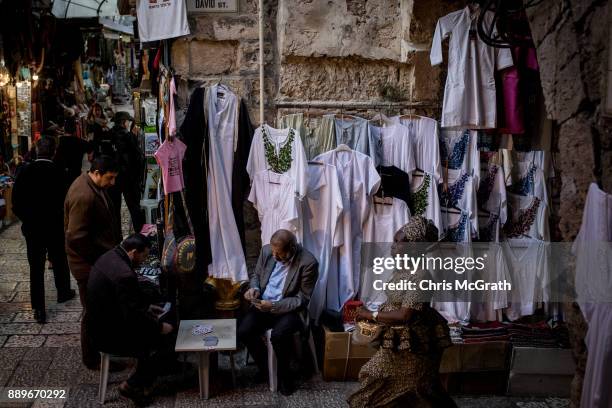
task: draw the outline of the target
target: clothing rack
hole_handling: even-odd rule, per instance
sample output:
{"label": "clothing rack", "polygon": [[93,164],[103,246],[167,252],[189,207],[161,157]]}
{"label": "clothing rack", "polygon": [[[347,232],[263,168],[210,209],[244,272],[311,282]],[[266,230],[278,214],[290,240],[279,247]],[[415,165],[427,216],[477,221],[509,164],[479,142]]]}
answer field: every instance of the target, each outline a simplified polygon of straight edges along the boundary
{"label": "clothing rack", "polygon": [[336,109],[363,109],[374,108],[378,109],[387,108],[399,109],[410,108],[426,108],[437,107],[433,102],[396,102],[374,101],[348,101],[344,102],[340,101],[315,101],[277,100],[274,105],[278,108],[313,108]]}

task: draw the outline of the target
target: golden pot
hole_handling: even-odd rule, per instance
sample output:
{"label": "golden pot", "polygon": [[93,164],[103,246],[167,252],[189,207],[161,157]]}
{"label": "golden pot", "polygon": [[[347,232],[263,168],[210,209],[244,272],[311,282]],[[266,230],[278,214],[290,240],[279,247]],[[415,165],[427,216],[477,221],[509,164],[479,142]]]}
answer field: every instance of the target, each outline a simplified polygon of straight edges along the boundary
{"label": "golden pot", "polygon": [[205,281],[209,284],[214,287],[217,293],[217,299],[215,303],[215,308],[218,310],[235,310],[239,308],[241,300],[239,296],[240,288],[246,282],[234,282],[230,279],[225,279],[210,277]]}

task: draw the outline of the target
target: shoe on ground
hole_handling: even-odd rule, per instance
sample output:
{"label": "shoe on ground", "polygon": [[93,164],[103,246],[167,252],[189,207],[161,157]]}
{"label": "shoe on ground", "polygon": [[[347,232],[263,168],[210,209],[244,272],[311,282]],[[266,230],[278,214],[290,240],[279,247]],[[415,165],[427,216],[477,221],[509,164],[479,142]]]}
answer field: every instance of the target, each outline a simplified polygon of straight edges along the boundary
{"label": "shoe on ground", "polygon": [[296,390],[296,388],[294,382],[290,380],[282,380],[284,381],[279,381],[278,391],[284,396],[289,396],[293,394]]}
{"label": "shoe on ground", "polygon": [[46,312],[43,310],[34,309],[34,319],[40,324],[45,324],[46,322]]}
{"label": "shoe on ground", "polygon": [[[120,372],[126,369],[127,365],[121,362],[114,361],[110,361],[109,364],[109,372]],[[99,371],[100,369],[100,363],[98,363],[93,365],[91,364],[85,364],[86,367],[90,370]]]}
{"label": "shoe on ground", "polygon": [[144,389],[142,389],[130,386],[126,380],[119,385],[118,391],[121,396],[130,400],[138,407],[145,407],[149,405],[152,401],[150,397],[146,394]]}
{"label": "shoe on ground", "polygon": [[63,294],[58,294],[57,301],[57,303],[64,303],[76,297],[76,291],[73,289],[69,289],[69,290],[67,293]]}

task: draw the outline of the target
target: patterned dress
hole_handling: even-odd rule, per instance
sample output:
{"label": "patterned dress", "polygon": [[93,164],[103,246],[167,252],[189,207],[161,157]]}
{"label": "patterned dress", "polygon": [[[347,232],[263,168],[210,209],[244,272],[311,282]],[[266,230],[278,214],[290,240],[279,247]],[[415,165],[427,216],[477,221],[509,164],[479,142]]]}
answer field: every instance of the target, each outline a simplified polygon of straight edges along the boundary
{"label": "patterned dress", "polygon": [[[380,312],[394,311],[403,308],[409,308],[415,311],[410,321],[404,325],[389,327],[384,331],[380,349],[362,368],[359,375],[360,388],[347,399],[351,408],[364,407],[456,407],[453,401],[444,391],[439,380],[439,367],[443,349],[451,345],[448,327],[445,320],[427,303],[423,303],[422,295],[415,291],[396,291],[386,290],[387,300],[381,307]],[[420,281],[425,275],[421,273],[412,274],[404,271],[396,271],[390,282],[399,282],[403,280]]]}

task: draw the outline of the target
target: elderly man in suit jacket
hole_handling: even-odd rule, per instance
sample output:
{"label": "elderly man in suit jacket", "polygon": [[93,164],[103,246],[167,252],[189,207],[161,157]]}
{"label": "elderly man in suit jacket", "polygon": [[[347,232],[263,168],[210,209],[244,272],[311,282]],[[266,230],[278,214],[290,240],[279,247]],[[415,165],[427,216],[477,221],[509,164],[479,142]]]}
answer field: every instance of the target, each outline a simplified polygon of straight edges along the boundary
{"label": "elderly man in suit jacket", "polygon": [[239,340],[246,345],[258,366],[261,379],[265,378],[266,368],[266,351],[261,337],[267,330],[272,329],[271,340],[278,362],[279,391],[285,395],[291,394],[294,389],[289,368],[293,334],[304,329],[304,319],[310,298],[318,277],[318,262],[312,254],[297,243],[296,237],[289,230],[278,230],[272,237],[270,243],[262,248],[255,270],[250,274],[250,287],[245,294],[245,298],[252,303],[252,307],[239,324],[238,333]]}
{"label": "elderly man in suit jacket", "polygon": [[118,167],[114,159],[108,156],[100,156],[93,161],[89,172],[80,176],[74,181],[69,190],[64,205],[64,222],[66,249],[70,270],[78,284],[80,300],[84,310],[81,327],[81,342],[84,364],[91,369],[97,369],[99,365],[99,354],[93,350],[84,324],[87,312],[86,303],[87,286],[90,270],[99,257],[120,243],[122,239],[120,228],[120,221],[116,219],[113,203],[107,191],[114,183],[118,173]]}

